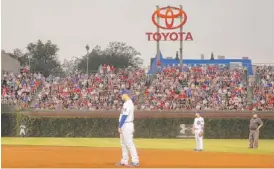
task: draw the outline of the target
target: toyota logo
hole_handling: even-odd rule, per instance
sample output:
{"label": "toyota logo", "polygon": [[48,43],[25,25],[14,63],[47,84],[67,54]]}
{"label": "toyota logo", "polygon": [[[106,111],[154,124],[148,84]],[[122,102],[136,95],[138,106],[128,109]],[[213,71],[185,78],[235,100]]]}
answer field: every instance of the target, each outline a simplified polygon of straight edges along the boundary
{"label": "toyota logo", "polygon": [[[175,7],[173,7],[167,6],[169,7],[165,7],[157,9],[152,15],[152,21],[156,27],[157,26],[159,28],[168,30],[175,29],[182,27],[187,21],[187,16],[185,12],[179,8]],[[161,25],[158,23],[157,22],[157,17],[158,17],[165,20],[165,25]],[[176,25],[174,25],[174,20],[181,17],[182,17],[182,20],[180,24]]]}

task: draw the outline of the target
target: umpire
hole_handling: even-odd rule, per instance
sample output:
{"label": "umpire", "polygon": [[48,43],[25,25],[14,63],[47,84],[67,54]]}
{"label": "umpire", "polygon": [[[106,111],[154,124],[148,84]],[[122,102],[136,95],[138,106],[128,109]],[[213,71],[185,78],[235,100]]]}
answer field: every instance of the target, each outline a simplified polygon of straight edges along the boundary
{"label": "umpire", "polygon": [[262,121],[258,116],[257,114],[253,114],[253,116],[250,121],[249,128],[250,131],[249,136],[249,148],[258,148],[259,133],[259,129],[263,126],[263,122]]}

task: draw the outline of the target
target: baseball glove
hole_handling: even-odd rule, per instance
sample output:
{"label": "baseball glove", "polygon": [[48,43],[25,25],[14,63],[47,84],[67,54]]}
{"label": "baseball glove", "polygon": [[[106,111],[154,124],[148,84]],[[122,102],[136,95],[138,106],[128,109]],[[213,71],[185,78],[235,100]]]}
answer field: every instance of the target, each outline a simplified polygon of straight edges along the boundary
{"label": "baseball glove", "polygon": [[200,132],[199,135],[201,138],[203,136],[203,132]]}

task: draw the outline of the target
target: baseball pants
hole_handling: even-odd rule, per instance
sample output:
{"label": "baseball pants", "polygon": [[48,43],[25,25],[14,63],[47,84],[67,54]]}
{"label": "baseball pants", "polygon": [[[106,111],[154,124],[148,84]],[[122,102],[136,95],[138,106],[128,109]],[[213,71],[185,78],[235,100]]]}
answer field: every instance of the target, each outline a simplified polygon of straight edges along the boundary
{"label": "baseball pants", "polygon": [[122,134],[120,134],[120,141],[122,149],[122,158],[121,163],[126,164],[128,164],[129,159],[129,155],[128,150],[129,150],[132,160],[133,163],[139,163],[139,159],[135,145],[133,141],[134,125],[131,121],[130,123],[125,123],[123,127],[122,128]]}
{"label": "baseball pants", "polygon": [[196,147],[197,150],[202,150],[203,148],[203,136],[199,136],[199,133],[203,130],[195,129],[195,133]]}
{"label": "baseball pants", "polygon": [[20,135],[23,135],[24,137],[25,133],[25,130],[21,129],[20,131]]}
{"label": "baseball pants", "polygon": [[258,146],[259,134],[259,130],[250,130],[249,137],[249,147],[252,148],[257,148]]}

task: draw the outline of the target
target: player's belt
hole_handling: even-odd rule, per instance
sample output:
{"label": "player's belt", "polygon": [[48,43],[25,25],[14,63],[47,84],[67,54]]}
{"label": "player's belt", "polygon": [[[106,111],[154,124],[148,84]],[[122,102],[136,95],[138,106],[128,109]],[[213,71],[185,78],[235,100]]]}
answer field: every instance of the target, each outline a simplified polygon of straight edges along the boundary
{"label": "player's belt", "polygon": [[130,121],[128,122],[124,122],[127,123],[132,123],[134,121]]}
{"label": "player's belt", "polygon": [[258,129],[252,129],[250,128],[251,131],[254,131]]}

